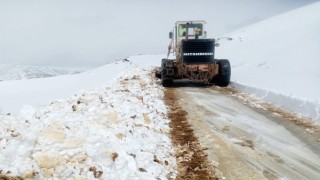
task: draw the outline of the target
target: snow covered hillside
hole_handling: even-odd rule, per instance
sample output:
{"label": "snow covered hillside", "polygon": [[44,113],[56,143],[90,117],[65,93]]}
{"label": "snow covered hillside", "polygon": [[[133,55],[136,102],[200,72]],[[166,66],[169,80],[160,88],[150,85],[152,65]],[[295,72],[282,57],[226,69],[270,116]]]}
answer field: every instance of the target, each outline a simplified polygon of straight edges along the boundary
{"label": "snow covered hillside", "polygon": [[[0,178],[17,177],[39,179],[56,178],[69,179],[91,179],[95,178],[110,179],[139,179],[143,178],[152,179],[161,179],[174,178],[176,174],[176,164],[171,142],[168,136],[169,130],[166,108],[162,99],[163,93],[158,83],[150,78],[150,66],[146,68],[143,64],[148,65],[148,59],[158,60],[158,56],[143,56],[138,58],[140,66],[127,61],[118,62],[84,74],[84,75],[103,76],[109,83],[97,81],[94,86],[87,82],[96,80],[95,78],[87,79],[80,75],[74,75],[64,76],[65,80],[69,78],[76,82],[85,84],[87,88],[96,87],[95,90],[81,90],[76,92],[70,97],[53,101],[46,106],[36,109],[31,106],[26,106],[21,110],[20,116],[0,114]],[[35,90],[43,84],[40,80],[26,80],[31,82]],[[69,87],[63,88],[65,82],[57,85],[60,91],[70,91]],[[17,89],[23,88],[24,81],[15,81]],[[56,78],[46,78],[45,80],[55,84]],[[121,64],[125,69],[117,68],[117,64]],[[122,77],[116,78],[120,73]]]}
{"label": "snow covered hillside", "polygon": [[47,105],[51,101],[58,99],[67,97],[71,95],[75,92],[82,89],[93,89],[97,87],[100,87],[110,82],[111,79],[118,77],[121,72],[126,70],[128,63],[123,63],[119,64],[115,62],[116,63],[108,64],[94,70],[72,75],[65,75],[47,78],[33,79],[28,80],[12,81],[2,81],[0,84],[0,111],[3,110],[3,113],[10,113],[19,114],[21,108],[26,105],[30,105],[36,108],[42,105]]}
{"label": "snow covered hillside", "polygon": [[73,74],[80,73],[80,71],[66,69],[47,67],[34,66],[20,65],[0,65],[0,81],[13,80],[33,79],[36,78],[43,78],[56,76],[68,74]]}
{"label": "snow covered hillside", "polygon": [[232,66],[232,85],[243,91],[256,94],[266,100],[277,105],[313,118],[320,119],[320,40],[319,31],[320,33],[320,2],[318,2],[272,18],[234,32],[218,39],[219,46],[216,51],[218,58],[225,58],[230,59]]}

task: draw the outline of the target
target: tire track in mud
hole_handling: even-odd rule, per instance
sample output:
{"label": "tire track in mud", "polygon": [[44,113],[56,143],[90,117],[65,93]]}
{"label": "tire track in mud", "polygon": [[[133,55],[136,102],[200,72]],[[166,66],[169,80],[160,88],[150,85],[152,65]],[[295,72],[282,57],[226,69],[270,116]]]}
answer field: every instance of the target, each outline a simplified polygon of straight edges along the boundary
{"label": "tire track in mud", "polygon": [[[182,108],[189,112],[187,118],[200,142],[202,146],[207,148],[208,160],[212,162],[216,161],[218,171],[221,171],[226,179],[267,179],[271,180],[284,178],[295,179],[316,179],[318,164],[316,159],[314,162],[312,158],[317,159],[319,150],[319,126],[308,118],[302,117],[296,114],[282,109],[253,96],[237,91],[231,87],[223,88],[216,87],[204,88],[193,88],[193,86],[187,86],[183,88],[176,89],[176,94]],[[273,136],[270,131],[278,132],[278,135]],[[288,153],[283,149],[289,148]],[[253,130],[262,130],[258,132]]]}
{"label": "tire track in mud", "polygon": [[[192,103],[186,103],[187,102],[191,102],[194,100],[188,96],[183,89],[179,89],[176,91],[180,100],[185,103],[182,103],[183,108],[189,110],[193,110],[193,112],[188,114],[187,116],[191,125],[194,129],[194,132],[198,138],[199,141],[204,148],[205,153],[208,154],[208,160],[216,165],[216,170],[220,175],[221,179],[231,179],[229,180],[237,179],[241,180],[254,179],[265,179],[261,172],[258,171],[253,167],[247,164],[243,157],[248,153],[252,152],[254,148],[253,145],[244,146],[240,144],[241,152],[237,151],[233,145],[234,143],[230,142],[223,136],[208,124],[205,119],[205,115],[213,116],[217,115],[210,111],[207,111],[205,107],[199,106]],[[227,131],[229,129],[224,129]]]}
{"label": "tire track in mud", "polygon": [[178,174],[176,178],[177,179],[220,179],[216,173],[216,167],[209,163],[207,156],[200,144],[199,141],[195,135],[192,127],[189,123],[187,119],[187,111],[183,110],[178,101],[178,99],[174,92],[174,89],[166,88],[164,91],[164,98],[165,102],[168,107],[168,116],[170,120],[170,124],[169,125],[171,129],[170,133],[173,143],[175,147],[175,155],[177,160]]}

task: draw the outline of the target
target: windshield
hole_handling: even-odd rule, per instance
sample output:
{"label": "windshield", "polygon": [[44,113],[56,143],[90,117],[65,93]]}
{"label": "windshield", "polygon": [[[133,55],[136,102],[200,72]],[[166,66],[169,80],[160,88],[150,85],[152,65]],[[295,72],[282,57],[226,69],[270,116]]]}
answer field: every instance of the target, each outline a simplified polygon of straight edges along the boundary
{"label": "windshield", "polygon": [[[191,36],[195,36],[198,32],[199,37],[200,36],[202,35],[202,31],[203,25],[201,24],[189,24],[188,27],[188,35]],[[187,25],[185,24],[180,24],[178,27],[178,34],[180,37],[185,36],[186,36],[186,29]]]}

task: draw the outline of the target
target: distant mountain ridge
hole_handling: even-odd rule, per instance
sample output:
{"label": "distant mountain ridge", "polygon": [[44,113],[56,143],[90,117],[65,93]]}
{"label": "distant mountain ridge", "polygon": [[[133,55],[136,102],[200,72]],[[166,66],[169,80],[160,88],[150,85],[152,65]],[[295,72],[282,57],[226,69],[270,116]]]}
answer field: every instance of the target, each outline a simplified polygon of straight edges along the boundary
{"label": "distant mountain ridge", "polygon": [[0,81],[17,80],[31,79],[40,78],[44,78],[62,75],[80,73],[81,71],[76,70],[72,70],[64,68],[44,67],[40,66],[20,65],[0,65]]}

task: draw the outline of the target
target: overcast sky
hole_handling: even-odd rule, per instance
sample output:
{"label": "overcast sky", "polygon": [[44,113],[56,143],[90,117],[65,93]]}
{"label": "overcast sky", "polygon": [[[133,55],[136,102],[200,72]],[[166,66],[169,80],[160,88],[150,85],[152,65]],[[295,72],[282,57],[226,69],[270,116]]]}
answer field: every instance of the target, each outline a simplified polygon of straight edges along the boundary
{"label": "overcast sky", "polygon": [[139,54],[165,54],[169,43],[168,32],[172,30],[176,20],[202,19],[207,21],[207,31],[209,37],[217,37],[240,28],[284,12],[316,1],[314,0],[197,0],[113,0],[0,0],[0,64],[22,64],[46,66],[81,67],[93,67],[102,65],[117,59]]}

